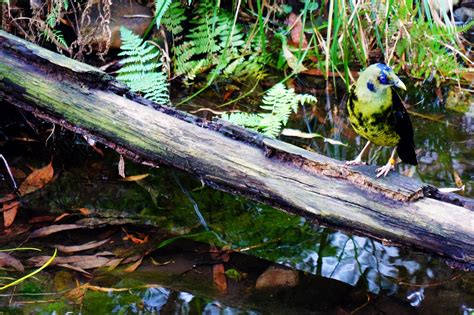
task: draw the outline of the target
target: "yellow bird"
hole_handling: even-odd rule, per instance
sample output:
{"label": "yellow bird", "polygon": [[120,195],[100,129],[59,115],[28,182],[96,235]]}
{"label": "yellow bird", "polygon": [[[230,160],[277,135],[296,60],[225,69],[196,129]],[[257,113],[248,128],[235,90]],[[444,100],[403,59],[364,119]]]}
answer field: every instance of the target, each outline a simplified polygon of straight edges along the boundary
{"label": "yellow bird", "polygon": [[395,162],[395,155],[397,152],[402,161],[413,165],[417,165],[417,160],[414,145],[412,124],[408,114],[398,94],[392,90],[392,86],[406,90],[406,86],[395,74],[391,68],[384,64],[378,63],[370,66],[362,72],[350,94],[347,103],[347,107],[349,114],[349,118],[352,126],[357,133],[368,140],[367,143],[355,160],[346,162],[346,164],[352,165],[363,164],[362,157],[368,149],[371,143],[382,146],[395,147],[387,164],[377,169],[377,173],[376,177],[385,176],[394,168]]}

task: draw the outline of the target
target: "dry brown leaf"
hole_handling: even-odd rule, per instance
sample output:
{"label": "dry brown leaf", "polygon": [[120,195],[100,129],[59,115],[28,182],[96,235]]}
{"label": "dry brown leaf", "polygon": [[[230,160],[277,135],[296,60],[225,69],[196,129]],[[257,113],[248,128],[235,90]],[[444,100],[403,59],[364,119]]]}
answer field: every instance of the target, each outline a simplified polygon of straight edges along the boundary
{"label": "dry brown leaf", "polygon": [[13,225],[7,229],[4,229],[2,233],[0,233],[0,237],[3,239],[12,239],[17,237],[30,231],[31,229],[31,225],[29,224],[22,224],[16,223],[18,224]]}
{"label": "dry brown leaf", "polygon": [[128,264],[134,262],[135,262],[142,258],[143,255],[141,254],[136,254],[125,258],[124,259],[122,263],[124,264]]}
{"label": "dry brown leaf", "polygon": [[453,170],[453,174],[455,182],[456,187],[460,188],[464,186],[464,185],[461,178],[459,174],[456,170]]}
{"label": "dry brown leaf", "polygon": [[303,27],[301,19],[301,16],[297,15],[291,12],[288,18],[287,23],[291,28],[291,42],[290,40],[289,44],[299,48],[301,41],[301,47],[303,48],[307,48],[308,44],[308,42],[305,35],[303,31]]}
{"label": "dry brown leaf", "polygon": [[126,177],[125,172],[125,163],[124,159],[122,155],[120,155],[120,157],[118,165],[118,171],[119,177],[120,175],[123,179],[124,178]]}
{"label": "dry brown leaf", "polygon": [[23,179],[27,177],[26,173],[22,170],[17,168],[11,167],[11,171],[15,179]]}
{"label": "dry brown leaf", "polygon": [[68,264],[58,264],[58,266],[69,269],[82,273],[87,275],[91,275],[92,274],[83,269],[79,267]]}
{"label": "dry brown leaf", "polygon": [[109,263],[108,262],[108,266],[109,266],[107,270],[110,271],[115,270],[121,263],[124,259],[125,258],[118,258],[114,259],[111,259]]}
{"label": "dry brown leaf", "polygon": [[2,212],[7,211],[12,209],[15,208],[19,207],[20,203],[19,201],[13,201],[11,202],[7,202],[2,205],[1,213]]}
{"label": "dry brown leaf", "polygon": [[125,269],[124,268],[124,272],[129,272],[127,273],[135,271],[142,263],[143,259],[143,255],[141,258],[131,265]]}
{"label": "dry brown leaf", "polygon": [[467,81],[470,82],[474,82],[474,68],[469,68],[468,71],[465,71],[461,72],[461,76]]}
{"label": "dry brown leaf", "polygon": [[52,180],[54,175],[54,170],[52,164],[52,160],[48,165],[42,168],[38,169],[34,169],[32,173],[28,175],[28,176],[22,183],[19,188],[19,193],[23,196],[30,193],[42,188]]}
{"label": "dry brown leaf", "polygon": [[143,240],[138,237],[133,236],[132,234],[128,234],[128,232],[123,228],[122,227],[123,232],[127,235],[123,238],[124,242],[125,240],[129,240],[132,242],[136,244],[143,244],[147,242],[148,242],[148,235],[144,236]]}
{"label": "dry brown leaf", "polygon": [[288,64],[288,66],[292,69],[295,74],[308,70],[298,59],[290,50],[285,44],[282,48],[284,57]]}
{"label": "dry brown leaf", "polygon": [[226,291],[227,287],[227,281],[225,273],[225,269],[224,265],[221,263],[219,264],[214,264],[213,267],[213,282],[220,292]]}
{"label": "dry brown leaf", "polygon": [[66,217],[70,216],[72,214],[65,212],[67,213],[64,213],[60,215],[54,219],[54,222],[57,222],[61,220]]}
{"label": "dry brown leaf", "polygon": [[[69,265],[73,267],[83,269],[85,270],[89,269],[93,269],[103,267],[108,265],[111,260],[112,259],[101,256],[95,255],[74,255],[76,256],[58,257],[55,258],[51,265]],[[48,256],[37,256],[29,259],[28,262],[37,266],[41,266],[52,257]]]}
{"label": "dry brown leaf", "polygon": [[223,97],[223,101],[225,102],[231,97],[234,92],[234,90],[228,90],[224,92]]}
{"label": "dry brown leaf", "polygon": [[52,225],[38,229],[32,232],[30,236],[31,238],[44,237],[58,232],[76,229],[86,228],[86,226],[74,224],[65,224],[61,225]]}
{"label": "dry brown leaf", "polygon": [[136,181],[141,180],[149,176],[148,172],[147,174],[143,174],[130,176],[125,177],[121,180],[126,181]]}
{"label": "dry brown leaf", "polygon": [[99,247],[106,243],[111,239],[109,238],[106,239],[101,241],[92,241],[81,245],[69,246],[58,245],[54,245],[58,250],[59,251],[65,253],[73,253],[77,252],[91,249]]}
{"label": "dry brown leaf", "polygon": [[98,252],[94,254],[97,256],[115,256],[117,255],[109,251],[101,251],[103,252]]}
{"label": "dry brown leaf", "polygon": [[0,265],[1,267],[8,266],[12,267],[16,270],[20,272],[24,272],[24,267],[22,263],[17,259],[6,253],[2,252],[0,252]]}
{"label": "dry brown leaf", "polygon": [[4,203],[2,208],[3,214],[4,223],[4,227],[8,227],[12,225],[15,219],[20,205],[20,201],[14,201],[10,203]]}
{"label": "dry brown leaf", "polygon": [[[225,272],[225,268],[223,263],[213,264],[213,282],[220,292],[226,291],[227,287],[227,280]],[[212,245],[210,247],[210,254],[213,259],[220,259],[220,257],[222,253],[216,246]]]}
{"label": "dry brown leaf", "polygon": [[10,201],[16,198],[17,196],[14,194],[8,194],[4,196],[5,197],[0,198],[0,203],[2,203]]}
{"label": "dry brown leaf", "polygon": [[92,212],[90,209],[84,208],[79,208],[78,211],[85,216],[89,216]]}
{"label": "dry brown leaf", "polygon": [[95,151],[100,155],[103,157],[104,155],[103,151],[95,145],[91,145],[91,146],[94,150]]}

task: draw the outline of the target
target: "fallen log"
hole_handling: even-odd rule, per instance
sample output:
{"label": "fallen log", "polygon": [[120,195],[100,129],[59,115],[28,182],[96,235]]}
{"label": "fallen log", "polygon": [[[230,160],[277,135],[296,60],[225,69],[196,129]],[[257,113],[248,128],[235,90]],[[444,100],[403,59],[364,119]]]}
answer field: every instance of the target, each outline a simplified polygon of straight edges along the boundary
{"label": "fallen log", "polygon": [[[135,161],[155,166],[163,163],[189,172],[210,186],[232,193],[242,195],[281,209],[307,217],[317,223],[393,242],[409,245],[428,252],[435,253],[465,264],[474,264],[474,221],[473,200],[453,195],[441,195],[437,190],[416,180],[393,173],[385,179],[375,179],[371,167],[348,168],[341,162],[235,126],[223,121],[207,121],[169,107],[157,105],[134,94],[107,74],[93,67],[70,59],[0,31],[0,96],[8,102],[41,118],[103,143]],[[436,200],[428,196],[441,197],[446,201]]]}

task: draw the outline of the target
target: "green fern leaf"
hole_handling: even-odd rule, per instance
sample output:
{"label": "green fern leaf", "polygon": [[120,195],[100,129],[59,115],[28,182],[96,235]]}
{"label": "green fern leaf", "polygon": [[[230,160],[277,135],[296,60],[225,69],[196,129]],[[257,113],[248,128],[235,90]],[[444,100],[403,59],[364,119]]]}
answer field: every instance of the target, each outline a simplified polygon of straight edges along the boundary
{"label": "green fern leaf", "polygon": [[258,128],[262,119],[263,118],[259,115],[250,113],[239,112],[235,112],[237,113],[225,113],[220,117],[232,123],[253,129]]}
{"label": "green fern leaf", "polygon": [[222,118],[239,125],[259,131],[268,136],[274,138],[278,136],[283,128],[287,123],[292,112],[297,112],[299,104],[310,103],[316,102],[316,98],[313,96],[305,94],[296,94],[293,89],[287,89],[283,84],[278,83],[266,92],[261,105],[260,108],[268,112],[258,114],[246,113],[227,113],[222,116]]}
{"label": "green fern leaf", "polygon": [[163,16],[161,21],[164,26],[173,36],[177,36],[183,32],[182,24],[186,20],[185,11],[184,7],[182,6],[180,1],[176,1],[171,3],[167,11]]}
{"label": "green fern leaf", "polygon": [[123,67],[118,70],[117,80],[124,83],[134,92],[141,92],[144,97],[160,104],[169,104],[168,80],[166,75],[161,71],[162,65],[159,61],[160,51],[154,46],[146,42],[142,42],[142,39],[126,28],[121,27],[121,41],[122,39],[121,51],[118,55],[124,57],[122,60]]}
{"label": "green fern leaf", "polygon": [[161,24],[162,18],[164,15],[168,10],[172,2],[172,0],[155,0],[155,5],[156,15],[155,17],[156,21],[156,25],[158,29],[160,28]]}

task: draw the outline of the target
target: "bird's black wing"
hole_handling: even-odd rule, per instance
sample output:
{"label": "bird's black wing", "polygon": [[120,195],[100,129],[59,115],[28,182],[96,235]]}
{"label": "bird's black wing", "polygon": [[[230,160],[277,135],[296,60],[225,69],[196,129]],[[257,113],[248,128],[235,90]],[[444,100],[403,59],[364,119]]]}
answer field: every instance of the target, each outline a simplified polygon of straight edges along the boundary
{"label": "bird's black wing", "polygon": [[348,110],[351,116],[354,110],[354,101],[357,101],[357,96],[355,93],[355,86],[352,86],[348,92],[348,93],[345,94],[341,102],[341,104],[346,105],[347,110]]}
{"label": "bird's black wing", "polygon": [[399,95],[394,91],[392,91],[392,105],[393,123],[395,132],[400,136],[400,141],[397,147],[397,152],[402,161],[413,165],[417,165],[417,160],[415,150],[414,141],[413,137],[414,137],[413,127],[409,115],[402,102]]}

